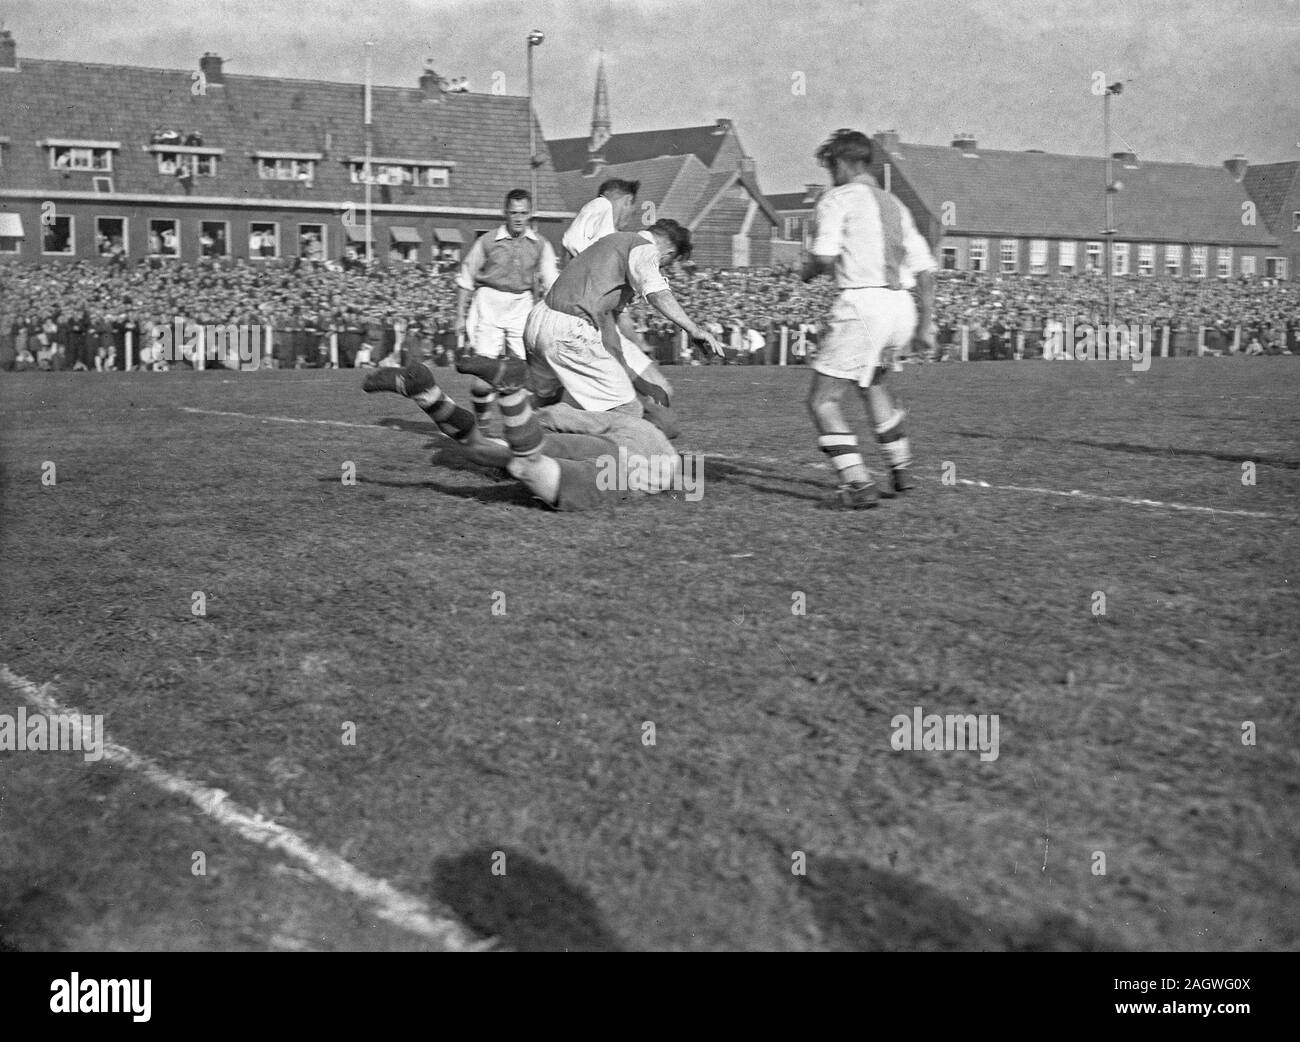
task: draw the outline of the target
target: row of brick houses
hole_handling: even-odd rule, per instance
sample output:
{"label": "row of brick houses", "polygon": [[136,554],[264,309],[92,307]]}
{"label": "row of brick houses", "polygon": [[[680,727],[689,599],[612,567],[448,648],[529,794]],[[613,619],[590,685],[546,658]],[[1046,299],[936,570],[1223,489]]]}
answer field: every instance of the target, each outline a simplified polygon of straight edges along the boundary
{"label": "row of brick houses", "polygon": [[[874,135],[873,176],[906,203],[945,270],[1048,275],[1105,271],[1105,158],[984,149],[969,135],[959,135],[949,147],[903,143],[892,130]],[[1112,271],[1113,275],[1290,278],[1297,268],[1300,233],[1300,163],[1274,164],[1253,171],[1242,156],[1217,166],[1141,161],[1132,152],[1113,155],[1110,176],[1113,185]],[[801,242],[809,232],[820,185],[806,185],[804,191],[767,197],[781,220],[782,239]]]}
{"label": "row of brick houses", "polygon": [[[499,223],[506,191],[530,184],[529,121],[535,119],[527,98],[446,91],[446,81],[427,70],[413,88],[375,86],[371,93],[371,207],[367,247],[365,91],[363,85],[230,74],[219,56],[206,54],[192,71],[22,58],[9,31],[0,31],[0,260],[48,261],[155,255],[191,261],[207,255],[252,260],[299,257],[333,261],[372,252],[386,262],[451,260],[479,233]],[[537,156],[537,228],[556,243],[571,216],[547,155]]]}

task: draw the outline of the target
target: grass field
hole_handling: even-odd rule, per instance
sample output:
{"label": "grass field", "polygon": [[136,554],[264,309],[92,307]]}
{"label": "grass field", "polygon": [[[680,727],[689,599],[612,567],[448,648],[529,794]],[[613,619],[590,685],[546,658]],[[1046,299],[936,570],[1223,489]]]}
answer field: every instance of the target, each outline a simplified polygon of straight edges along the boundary
{"label": "grass field", "polygon": [[[417,949],[485,942],[512,949],[1277,949],[1300,945],[1300,775],[1295,534],[1300,501],[1300,369],[1292,358],[1159,361],[1145,374],[1121,364],[1001,363],[915,367],[894,379],[910,414],[919,488],[870,512],[821,510],[830,483],[802,405],[809,374],[800,369],[718,368],[673,371],[686,448],[708,453],[702,500],[662,496],[588,516],[542,511],[514,485],[462,464],[410,402],[360,393],[357,372],[3,374],[0,535],[0,714],[43,699],[98,715],[118,751],[95,763],[74,752],[0,752],[0,946],[18,950]],[[999,753],[894,750],[891,719],[923,711],[998,715]],[[443,380],[463,400],[464,378]]]}

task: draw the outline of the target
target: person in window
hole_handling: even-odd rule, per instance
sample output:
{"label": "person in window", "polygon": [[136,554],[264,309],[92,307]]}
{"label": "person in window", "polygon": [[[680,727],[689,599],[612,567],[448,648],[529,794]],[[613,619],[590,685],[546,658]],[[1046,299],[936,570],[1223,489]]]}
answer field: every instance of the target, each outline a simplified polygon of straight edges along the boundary
{"label": "person in window", "polygon": [[175,256],[177,253],[177,234],[173,227],[167,227],[162,231],[161,236],[162,253],[167,256]]}

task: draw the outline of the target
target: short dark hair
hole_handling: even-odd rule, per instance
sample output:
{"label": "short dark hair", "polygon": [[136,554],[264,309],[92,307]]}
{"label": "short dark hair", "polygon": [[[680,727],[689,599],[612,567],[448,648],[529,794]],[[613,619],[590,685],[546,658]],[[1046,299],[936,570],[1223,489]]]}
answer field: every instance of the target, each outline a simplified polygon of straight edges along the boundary
{"label": "short dark hair", "polygon": [[527,201],[531,210],[532,204],[532,197],[528,190],[521,188],[517,188],[508,192],[505,198],[504,209],[508,210],[511,203],[520,200]]}
{"label": "short dark hair", "polygon": [[828,168],[832,168],[836,160],[841,160],[851,164],[870,164],[873,154],[873,146],[870,138],[862,132],[844,128],[837,130],[816,150],[815,157],[819,163]]}
{"label": "short dark hair", "polygon": [[663,236],[669,240],[675,248],[677,260],[684,262],[688,260],[691,256],[693,248],[691,234],[689,230],[673,219],[663,218],[658,220],[646,230]]}
{"label": "short dark hair", "polygon": [[640,181],[620,179],[609,179],[602,183],[598,190],[598,196],[604,196],[608,192],[614,192],[618,194],[626,194],[634,197],[638,194],[640,187]]}

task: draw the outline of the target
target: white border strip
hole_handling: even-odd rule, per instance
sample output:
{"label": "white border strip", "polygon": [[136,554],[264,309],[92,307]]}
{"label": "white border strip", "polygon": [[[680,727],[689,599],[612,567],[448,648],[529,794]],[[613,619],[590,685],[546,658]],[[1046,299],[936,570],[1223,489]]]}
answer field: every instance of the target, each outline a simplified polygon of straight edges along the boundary
{"label": "white border strip", "polygon": [[[454,921],[434,916],[422,900],[399,891],[387,882],[364,873],[336,854],[314,847],[297,833],[229,800],[227,793],[175,775],[132,751],[104,737],[104,759],[140,773],[161,790],[184,797],[217,822],[250,841],[286,854],[304,864],[312,874],[341,893],[358,897],[372,906],[380,919],[418,935],[445,951],[488,950],[494,943],[474,940]],[[38,686],[0,663],[0,679],[20,693],[33,706],[49,716],[78,711],[60,706],[49,693],[50,684]]]}

